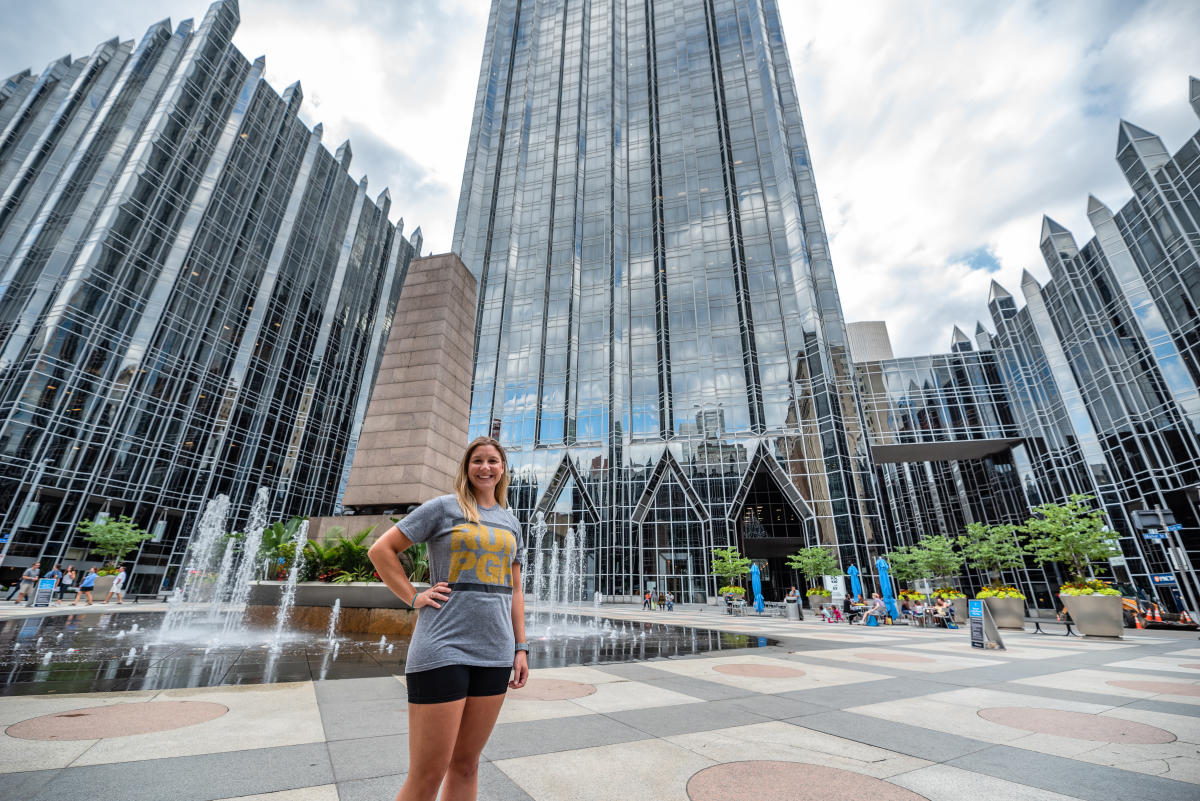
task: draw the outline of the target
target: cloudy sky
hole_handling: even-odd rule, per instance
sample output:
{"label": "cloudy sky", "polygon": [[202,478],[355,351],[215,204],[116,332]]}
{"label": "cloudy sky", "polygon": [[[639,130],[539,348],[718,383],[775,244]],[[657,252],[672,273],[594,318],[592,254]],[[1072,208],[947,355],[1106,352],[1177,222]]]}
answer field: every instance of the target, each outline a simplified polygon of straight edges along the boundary
{"label": "cloudy sky", "polygon": [[[973,331],[976,319],[986,319],[986,288],[993,277],[1016,292],[1022,269],[1047,277],[1037,246],[1041,215],[1049,214],[1085,240],[1091,236],[1084,211],[1089,191],[1116,210],[1130,194],[1113,160],[1119,118],[1160,134],[1173,153],[1200,125],[1187,102],[1187,77],[1200,74],[1200,1],[1058,0],[1054,2],[782,0],[782,13],[847,320],[887,319],[897,355],[946,350],[953,323]],[[250,58],[266,53],[269,79],[278,90],[299,79],[306,93],[304,120],[324,123],[328,146],[352,139],[355,177],[368,174],[374,192],[390,186],[394,215],[423,228],[427,252],[449,250],[487,15],[486,0],[241,0],[242,24],[234,41]],[[0,75],[43,66],[54,56],[88,54],[104,37],[138,38],[156,19],[201,17],[208,3],[198,0],[0,0]]]}

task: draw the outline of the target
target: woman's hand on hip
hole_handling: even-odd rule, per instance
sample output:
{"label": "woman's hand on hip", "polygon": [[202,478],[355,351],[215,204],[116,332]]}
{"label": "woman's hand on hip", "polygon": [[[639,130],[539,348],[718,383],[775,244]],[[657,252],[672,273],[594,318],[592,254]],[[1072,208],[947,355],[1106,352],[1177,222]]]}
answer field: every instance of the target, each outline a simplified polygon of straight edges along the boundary
{"label": "woman's hand on hip", "polygon": [[529,675],[529,669],[526,651],[515,651],[513,667],[513,678],[509,681],[508,686],[512,689],[520,689],[526,685]]}
{"label": "woman's hand on hip", "polygon": [[442,604],[447,601],[451,593],[450,585],[446,582],[442,581],[421,592],[417,593],[414,597],[412,605],[412,609],[417,609],[423,606],[429,606],[436,609],[440,609]]}

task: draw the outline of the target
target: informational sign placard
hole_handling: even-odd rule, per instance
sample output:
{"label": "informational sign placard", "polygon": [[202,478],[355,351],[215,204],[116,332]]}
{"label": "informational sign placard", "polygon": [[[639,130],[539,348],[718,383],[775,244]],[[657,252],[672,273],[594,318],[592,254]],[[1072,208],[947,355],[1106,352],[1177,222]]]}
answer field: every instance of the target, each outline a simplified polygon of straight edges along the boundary
{"label": "informational sign placard", "polygon": [[33,597],[32,606],[37,607],[49,607],[57,581],[53,578],[40,578],[37,583]]}
{"label": "informational sign placard", "polygon": [[1157,574],[1150,574],[1151,581],[1154,586],[1159,586],[1174,585],[1177,583],[1174,573],[1159,573]]}
{"label": "informational sign placard", "polygon": [[981,599],[968,600],[968,612],[969,628],[972,647],[984,649],[997,649],[1006,650],[1003,641],[986,605]]}
{"label": "informational sign placard", "polygon": [[969,629],[972,648],[973,647],[982,649],[986,647],[985,641],[983,621],[983,600],[968,600]]}
{"label": "informational sign placard", "polygon": [[1163,540],[1167,538],[1166,532],[1154,531],[1147,531],[1143,533],[1143,538],[1147,540]]}

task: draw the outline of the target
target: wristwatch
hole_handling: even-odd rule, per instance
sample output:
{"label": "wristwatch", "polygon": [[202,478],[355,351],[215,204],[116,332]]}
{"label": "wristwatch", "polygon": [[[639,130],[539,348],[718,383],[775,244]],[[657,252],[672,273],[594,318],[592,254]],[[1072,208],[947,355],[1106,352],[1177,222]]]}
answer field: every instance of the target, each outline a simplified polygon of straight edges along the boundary
{"label": "wristwatch", "polygon": [[520,651],[529,652],[529,646],[527,642],[520,642],[515,644],[515,651]]}

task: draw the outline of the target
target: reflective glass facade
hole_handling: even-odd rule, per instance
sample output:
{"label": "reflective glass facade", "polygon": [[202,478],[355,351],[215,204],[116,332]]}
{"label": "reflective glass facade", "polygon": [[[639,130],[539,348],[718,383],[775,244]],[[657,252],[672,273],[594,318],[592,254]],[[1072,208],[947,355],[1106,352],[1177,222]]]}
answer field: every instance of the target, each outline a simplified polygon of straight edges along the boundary
{"label": "reflective glass facade", "polygon": [[708,568],[711,547],[734,545],[763,563],[770,597],[780,596],[792,578],[781,557],[809,544],[834,547],[844,563],[864,563],[880,542],[873,488],[840,305],[786,48],[774,0],[592,0],[494,0],[490,14],[453,246],[476,275],[480,286],[471,417],[471,435],[496,432],[510,450],[517,512],[527,521],[536,510],[581,529],[588,552],[588,589],[627,597],[652,584],[686,601],[702,602],[717,590]]}
{"label": "reflective glass facade", "polygon": [[263,80],[264,60],[249,62],[230,42],[239,19],[236,2],[215,3],[200,23],[154,24],[139,42],[105,41],[88,58],[56,60],[37,77],[27,72],[10,77],[0,88],[0,530],[14,533],[5,568],[58,560],[85,564],[86,545],[73,537],[79,519],[126,514],[157,535],[132,556],[132,589],[153,591],[179,562],[198,509],[218,492],[231,496],[235,519],[243,519],[258,486],[270,488],[271,516],[332,513],[337,503],[408,263],[421,241],[389,223],[387,192],[374,199],[346,173],[352,155],[348,142],[331,154],[297,116],[302,94],[297,84],[279,94]]}
{"label": "reflective glass facade", "polygon": [[[975,332],[980,351],[970,352],[957,335],[955,353],[931,357],[935,361],[994,360],[1000,382],[987,381],[989,392],[1003,394],[1021,441],[1002,454],[965,460],[948,448],[935,464],[880,464],[878,471],[896,536],[903,541],[927,531],[957,533],[967,521],[1008,522],[1024,520],[1029,506],[1084,492],[1100,499],[1123,551],[1112,573],[1154,595],[1150,574],[1174,572],[1158,542],[1143,539],[1132,526],[1132,511],[1165,508],[1183,527],[1179,535],[1193,565],[1200,557],[1200,260],[1200,130],[1171,156],[1157,136],[1123,121],[1118,129],[1117,161],[1133,190],[1133,197],[1116,213],[1092,196],[1086,208],[1095,235],[1081,247],[1070,232],[1047,217],[1039,241],[1051,278],[1042,285],[1026,272],[1021,283],[1024,305],[996,283],[988,299],[995,334],[980,325]],[[866,395],[873,447],[901,435],[892,418],[911,424],[900,393]],[[860,374],[898,377],[906,359],[859,365]],[[985,477],[986,490],[946,491],[969,471]],[[1042,594],[1058,575],[1017,577]],[[1200,81],[1190,82],[1191,105],[1200,115]],[[881,412],[872,411],[872,397],[880,400]],[[888,432],[876,441],[877,428]]]}

